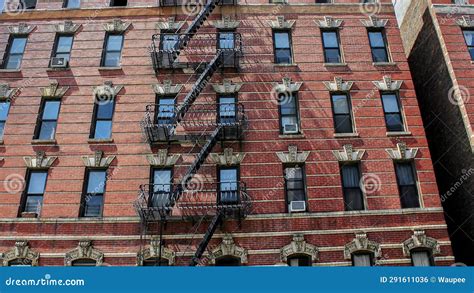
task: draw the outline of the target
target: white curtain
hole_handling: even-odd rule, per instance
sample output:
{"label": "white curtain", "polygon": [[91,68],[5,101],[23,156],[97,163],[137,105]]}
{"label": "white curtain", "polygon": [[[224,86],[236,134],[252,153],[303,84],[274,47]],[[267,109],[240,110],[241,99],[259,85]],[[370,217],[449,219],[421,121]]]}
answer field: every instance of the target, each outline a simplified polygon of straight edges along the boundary
{"label": "white curtain", "polygon": [[413,266],[431,266],[430,259],[428,252],[424,251],[419,251],[417,252],[413,252],[411,253],[413,264]]}
{"label": "white curtain", "polygon": [[371,261],[371,257],[370,254],[354,254],[353,257],[354,266],[370,266],[372,265]]}

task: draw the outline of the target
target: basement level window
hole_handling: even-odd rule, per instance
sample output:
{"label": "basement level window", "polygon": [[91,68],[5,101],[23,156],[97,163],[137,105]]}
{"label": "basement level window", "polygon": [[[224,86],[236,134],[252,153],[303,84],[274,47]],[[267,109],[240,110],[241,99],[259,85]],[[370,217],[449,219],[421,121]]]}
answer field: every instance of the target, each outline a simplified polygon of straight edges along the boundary
{"label": "basement level window", "polygon": [[111,7],[120,6],[127,6],[127,0],[111,0],[110,5]]}
{"label": "basement level window", "polygon": [[36,8],[37,0],[23,0],[19,2],[18,10],[29,9],[34,9]]}

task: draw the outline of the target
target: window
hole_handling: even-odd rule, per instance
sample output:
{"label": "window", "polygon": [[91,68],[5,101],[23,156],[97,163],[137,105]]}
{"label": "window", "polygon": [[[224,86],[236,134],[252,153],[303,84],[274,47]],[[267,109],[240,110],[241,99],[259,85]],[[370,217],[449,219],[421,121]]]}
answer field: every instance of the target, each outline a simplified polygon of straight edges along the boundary
{"label": "window", "polygon": [[350,100],[348,94],[332,94],[331,97],[332,104],[335,129],[335,133],[353,133],[352,117]]}
{"label": "window", "polygon": [[160,38],[160,50],[168,51],[174,51],[176,45],[179,40],[179,35],[171,31],[165,31],[161,33]]}
{"label": "window", "polygon": [[30,259],[22,258],[19,258],[12,260],[8,262],[8,266],[15,267],[28,267],[32,266],[32,260]]}
{"label": "window", "polygon": [[230,256],[225,256],[217,259],[216,258],[215,265],[218,266],[240,266],[241,264],[241,260],[238,258]]}
{"label": "window", "polygon": [[274,45],[275,63],[280,64],[291,64],[292,62],[292,58],[291,41],[290,32],[288,31],[274,31],[273,34],[274,41]]}
{"label": "window", "polygon": [[103,199],[105,191],[106,185],[106,170],[87,169],[86,172],[85,191],[83,197],[81,207],[81,217],[98,217],[102,216]]}
{"label": "window", "polygon": [[360,174],[359,165],[354,164],[341,165],[341,173],[343,189],[345,209],[347,211],[360,210],[364,210],[364,204],[363,195],[362,191],[360,187]]}
{"label": "window", "polygon": [[398,96],[394,93],[382,93],[382,100],[385,118],[387,130],[390,131],[404,131],[404,125],[402,116],[401,111],[400,102]]}
{"label": "window", "polygon": [[124,38],[122,34],[106,34],[106,38],[105,42],[104,49],[101,66],[106,67],[119,67],[121,60],[121,54],[123,43],[123,38]]}
{"label": "window", "polygon": [[474,30],[463,30],[463,32],[464,38],[466,43],[472,60],[474,60]]}
{"label": "window", "polygon": [[175,97],[159,96],[157,96],[157,103],[156,120],[156,124],[169,124],[173,121],[172,120],[175,115]]}
{"label": "window", "polygon": [[219,49],[233,49],[235,45],[234,42],[234,32],[230,31],[220,31],[218,35],[219,39],[218,46]]}
{"label": "window", "polygon": [[19,6],[18,10],[29,9],[34,9],[36,8],[37,0],[22,0],[19,2]]}
{"label": "window", "polygon": [[236,100],[235,96],[219,96],[219,103],[218,114],[219,112],[218,121],[220,123],[235,123],[236,121]]}
{"label": "window", "polygon": [[56,131],[58,117],[60,108],[60,101],[52,100],[43,100],[38,117],[38,120],[35,133],[34,139],[47,140],[54,140]]}
{"label": "window", "polygon": [[423,250],[413,250],[410,252],[411,256],[412,264],[414,266],[433,266],[434,264],[433,258],[429,250],[421,249]]}
{"label": "window", "polygon": [[291,266],[311,266],[311,259],[309,256],[303,255],[299,255],[295,256],[292,256],[288,257],[287,262],[288,265]]}
{"label": "window", "polygon": [[7,52],[4,58],[3,69],[11,69],[15,70],[20,69],[27,40],[27,37],[23,36],[15,36],[10,38],[6,52]]}
{"label": "window", "polygon": [[152,180],[153,188],[153,192],[151,202],[152,207],[161,207],[159,208],[167,207],[169,204],[171,193],[172,173],[172,169],[153,169],[152,171],[153,175]]}
{"label": "window", "polygon": [[48,172],[46,170],[36,171],[28,170],[26,189],[24,197],[24,202],[22,206],[22,212],[33,213],[39,214],[41,208],[46,185],[47,177]]}
{"label": "window", "polygon": [[239,179],[238,172],[238,167],[230,167],[226,168],[219,168],[219,175],[218,179],[219,183],[219,197],[218,202],[221,204],[232,204],[237,203],[239,199],[238,194],[238,183]]}
{"label": "window", "polygon": [[72,261],[71,265],[73,266],[86,267],[96,266],[97,264],[95,260],[91,259],[83,258],[85,259],[79,259]]}
{"label": "window", "polygon": [[384,32],[379,30],[380,31],[370,31],[368,32],[370,45],[372,54],[373,62],[389,62],[389,58],[388,54],[386,38]]}
{"label": "window", "polygon": [[10,106],[10,102],[8,101],[0,101],[0,141],[3,140],[4,133],[6,121],[8,116]]}
{"label": "window", "polygon": [[111,6],[127,6],[127,0],[111,0],[110,5]]}
{"label": "window", "polygon": [[404,163],[402,162],[395,163],[396,173],[401,202],[402,208],[416,208],[420,207],[419,197],[417,188],[416,183],[414,168],[411,162]]}
{"label": "window", "polygon": [[163,257],[160,261],[160,258],[156,257],[151,257],[153,258],[149,258],[143,261],[143,266],[169,266],[169,262],[167,259],[163,259]]}
{"label": "window", "polygon": [[285,187],[286,197],[287,203],[289,207],[289,211],[292,211],[291,206],[291,202],[300,201],[306,202],[305,181],[305,175],[304,168],[300,166],[296,165],[297,166],[289,166],[285,167],[284,171]]}
{"label": "window", "polygon": [[331,0],[316,0],[316,3],[319,4],[327,3],[331,3]]}
{"label": "window", "polygon": [[322,35],[323,45],[325,60],[326,63],[340,63],[342,62],[340,46],[339,41],[338,31],[336,30],[324,30],[326,31],[322,31]]}
{"label": "window", "polygon": [[353,266],[373,266],[373,254],[371,253],[353,253],[352,256],[352,260]]}
{"label": "window", "polygon": [[52,57],[57,58],[64,58],[69,63],[72,46],[74,36],[70,35],[57,35],[54,46],[53,50]]}
{"label": "window", "polygon": [[63,7],[64,8],[79,8],[80,6],[80,0],[64,0]]}
{"label": "window", "polygon": [[92,123],[92,127],[90,137],[92,139],[108,139],[111,137],[112,127],[112,120],[114,111],[115,103],[115,99],[106,99],[99,102],[100,98],[99,100],[96,96],[96,102],[94,108],[94,114]]}
{"label": "window", "polygon": [[295,134],[300,133],[299,111],[298,108],[297,97],[296,93],[293,92],[289,93],[280,93],[279,96],[280,123],[280,133],[285,134]]}

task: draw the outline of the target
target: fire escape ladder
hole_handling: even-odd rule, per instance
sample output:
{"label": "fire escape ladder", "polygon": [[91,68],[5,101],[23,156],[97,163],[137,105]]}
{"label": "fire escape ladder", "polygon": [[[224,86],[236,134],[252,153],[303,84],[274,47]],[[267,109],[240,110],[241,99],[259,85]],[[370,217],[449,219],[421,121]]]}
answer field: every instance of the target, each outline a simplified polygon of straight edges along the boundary
{"label": "fire escape ladder", "polygon": [[218,209],[210,224],[207,229],[205,234],[198,247],[194,255],[191,260],[190,265],[191,266],[196,266],[201,258],[209,243],[219,224],[223,221],[224,215],[223,211]]}

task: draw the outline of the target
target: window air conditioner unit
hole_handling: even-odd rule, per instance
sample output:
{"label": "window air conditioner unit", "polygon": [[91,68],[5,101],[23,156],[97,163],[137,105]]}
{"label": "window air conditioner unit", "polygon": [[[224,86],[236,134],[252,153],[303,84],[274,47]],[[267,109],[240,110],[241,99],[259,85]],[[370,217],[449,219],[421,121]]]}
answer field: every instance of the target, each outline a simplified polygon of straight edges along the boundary
{"label": "window air conditioner unit", "polygon": [[51,68],[67,68],[68,64],[68,61],[64,58],[53,57],[51,60]]}
{"label": "window air conditioner unit", "polygon": [[284,125],[284,133],[288,134],[289,133],[298,133],[298,125],[294,124],[288,124]]}
{"label": "window air conditioner unit", "polygon": [[291,201],[289,205],[289,211],[292,212],[305,212],[306,210],[306,202],[304,201]]}

